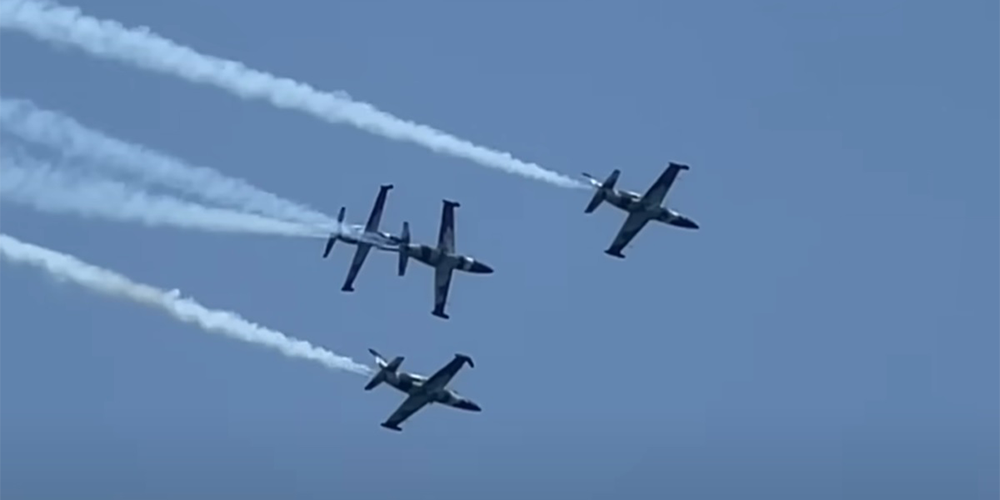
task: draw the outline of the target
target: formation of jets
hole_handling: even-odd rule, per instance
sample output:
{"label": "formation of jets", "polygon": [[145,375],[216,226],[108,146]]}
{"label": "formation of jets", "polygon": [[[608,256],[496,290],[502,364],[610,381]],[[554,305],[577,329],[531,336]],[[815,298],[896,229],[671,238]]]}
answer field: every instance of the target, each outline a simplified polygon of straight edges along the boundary
{"label": "formation of jets", "polygon": [[[458,253],[455,244],[455,211],[461,204],[447,199],[443,200],[437,243],[433,246],[411,242],[409,221],[403,222],[401,234],[397,236],[380,230],[380,224],[391,184],[381,185],[365,227],[344,225],[346,207],[341,208],[338,217],[339,228],[328,237],[322,258],[328,258],[337,240],[355,246],[356,250],[342,288],[343,292],[353,292],[355,280],[372,248],[398,253],[398,276],[405,276],[409,258],[434,268],[434,306],[430,314],[446,320],[451,318],[445,311],[453,273],[457,270],[473,274],[492,274],[492,267],[470,256]],[[643,194],[616,188],[621,171],[616,169],[602,182],[587,173],[582,174],[596,190],[583,212],[589,215],[605,202],[625,212],[627,216],[605,253],[616,258],[625,259],[623,252],[650,220],[682,228],[696,230],[701,228],[694,220],[664,205],[664,200],[681,172],[690,169],[687,165],[670,162],[663,172]],[[400,356],[388,361],[373,349],[368,349],[375,358],[378,371],[365,387],[366,392],[385,382],[408,396],[381,426],[399,432],[400,424],[428,404],[437,403],[468,411],[480,412],[481,406],[445,386],[465,364],[475,367],[470,356],[459,354],[431,377],[402,372],[399,367],[404,358]]]}

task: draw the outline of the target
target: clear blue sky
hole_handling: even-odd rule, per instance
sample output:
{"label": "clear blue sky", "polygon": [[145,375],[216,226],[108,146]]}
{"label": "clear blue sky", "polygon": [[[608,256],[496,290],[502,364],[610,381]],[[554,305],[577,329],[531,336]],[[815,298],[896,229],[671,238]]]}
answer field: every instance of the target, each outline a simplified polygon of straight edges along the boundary
{"label": "clear blue sky", "polygon": [[341,89],[393,113],[571,175],[622,168],[621,187],[643,191],[670,160],[691,164],[667,200],[703,225],[698,233],[653,225],[640,234],[624,262],[602,254],[625,215],[607,206],[586,217],[587,193],[561,189],[227,94],[3,33],[3,95],[28,98],[111,133],[250,180],[274,193],[364,222],[380,183],[394,182],[383,224],[394,231],[408,218],[418,239],[435,240],[442,198],[458,199],[457,246],[496,268],[492,276],[455,275],[447,322],[432,317],[432,273],[423,266],[398,279],[392,254],[372,254],[352,296],[339,291],[350,257],[343,247],[323,261],[322,241],[218,235],[43,215],[4,204],[3,231],[160,285],[367,362],[367,346],[408,357],[402,368],[429,374],[457,352],[472,354],[478,365],[459,374],[452,385],[484,406],[480,414],[428,407],[394,434],[377,426],[402,399],[388,388],[364,393],[365,380],[177,324],[159,313],[55,283],[32,269],[3,266],[2,485],[11,498],[345,498],[545,498],[826,499],[992,499],[998,496],[998,128],[997,2],[866,1],[364,2],[243,2],[90,0],[77,3],[90,15],[146,26],[185,45],[328,90]]}

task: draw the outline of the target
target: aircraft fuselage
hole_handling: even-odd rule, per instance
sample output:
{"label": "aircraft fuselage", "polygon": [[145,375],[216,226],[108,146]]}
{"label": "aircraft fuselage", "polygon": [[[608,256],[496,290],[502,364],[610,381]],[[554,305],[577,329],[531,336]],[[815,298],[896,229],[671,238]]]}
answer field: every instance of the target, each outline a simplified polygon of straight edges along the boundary
{"label": "aircraft fuselage", "polygon": [[404,251],[408,253],[409,257],[433,268],[450,268],[474,274],[489,274],[494,271],[491,267],[471,257],[457,254],[452,254],[444,252],[438,248],[420,244],[412,244],[405,247],[401,247],[399,251]]}
{"label": "aircraft fuselage", "polygon": [[641,201],[641,195],[633,192],[614,189],[610,191],[606,196],[605,201],[619,209],[629,213],[647,213],[651,215],[650,219],[663,223],[680,227],[697,229],[699,226],[687,217],[666,207],[658,205],[651,207],[644,205]]}
{"label": "aircraft fuselage", "polygon": [[[410,395],[418,393],[425,390],[423,386],[427,379],[425,377],[404,372],[388,372],[386,376],[385,382],[394,388],[405,394]],[[455,391],[448,389],[433,390],[429,395],[432,402],[468,411],[481,411],[479,406],[467,398],[458,395]]]}
{"label": "aircraft fuselage", "polygon": [[384,250],[394,250],[399,243],[398,238],[388,233],[380,231],[373,232],[361,230],[357,232],[345,232],[336,235],[336,239],[352,245],[357,245],[361,243],[367,243]]}

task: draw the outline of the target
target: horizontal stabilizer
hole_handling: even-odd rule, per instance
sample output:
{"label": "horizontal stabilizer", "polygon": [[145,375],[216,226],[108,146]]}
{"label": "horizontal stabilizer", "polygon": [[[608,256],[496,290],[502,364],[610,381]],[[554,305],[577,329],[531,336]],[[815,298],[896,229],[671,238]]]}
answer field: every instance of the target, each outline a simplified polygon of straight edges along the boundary
{"label": "horizontal stabilizer", "polygon": [[334,245],[338,238],[338,232],[343,231],[343,223],[346,213],[346,207],[341,207],[337,218],[338,226],[335,231],[330,234],[326,243],[323,255],[323,258],[327,258],[331,252]]}
{"label": "horizontal stabilizer", "polygon": [[403,223],[403,227],[398,248],[398,276],[404,276],[406,272],[409,256],[410,231],[408,222],[404,221]]}
{"label": "horizontal stabilizer", "polygon": [[583,174],[590,180],[593,185],[597,186],[597,189],[591,200],[585,209],[586,214],[594,212],[607,197],[610,192],[614,190],[615,186],[620,175],[620,169],[615,169],[602,184],[588,174]]}
{"label": "horizontal stabilizer", "polygon": [[594,194],[591,200],[585,209],[585,213],[589,214],[595,211],[605,199],[605,195],[606,191],[602,189],[598,189]]}
{"label": "horizontal stabilizer", "polygon": [[401,364],[405,358],[402,356],[397,356],[383,368],[387,372],[396,372]]}
{"label": "horizontal stabilizer", "polygon": [[327,240],[323,254],[323,258],[327,258],[331,252],[333,247],[337,240],[337,236],[336,233],[331,233]]}
{"label": "horizontal stabilizer", "polygon": [[363,390],[370,391],[385,381],[389,373],[395,373],[399,368],[405,357],[399,356],[395,357],[391,362],[387,363],[383,357],[373,349],[369,349],[369,352],[375,356],[379,370],[373,378],[367,383]]}

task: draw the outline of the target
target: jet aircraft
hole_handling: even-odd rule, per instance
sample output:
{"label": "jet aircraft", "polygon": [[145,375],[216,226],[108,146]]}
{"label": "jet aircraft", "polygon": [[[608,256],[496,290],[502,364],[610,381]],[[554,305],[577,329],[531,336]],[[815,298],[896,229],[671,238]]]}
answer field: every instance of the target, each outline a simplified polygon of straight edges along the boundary
{"label": "jet aircraft", "polygon": [[[367,223],[363,229],[357,226],[344,226],[343,222],[345,217],[346,207],[341,207],[338,217],[338,222],[341,226],[337,231],[331,233],[326,243],[323,258],[328,257],[335,243],[339,240],[357,247],[346,278],[341,290],[345,292],[351,292],[355,290],[353,284],[372,247],[375,246],[383,250],[395,250],[401,240],[395,236],[379,230],[380,223],[388,193],[394,187],[391,183],[381,186]],[[345,227],[353,230],[354,234],[350,231],[344,231]]]}
{"label": "jet aircraft", "polygon": [[404,358],[398,355],[389,363],[374,349],[368,351],[374,356],[379,370],[364,388],[368,392],[384,382],[408,395],[400,405],[380,426],[391,430],[402,431],[399,425],[425,406],[432,403],[437,403],[468,411],[478,412],[482,411],[480,406],[471,400],[446,387],[455,374],[467,363],[474,368],[473,360],[468,356],[456,353],[452,360],[430,377],[399,371],[399,367]]}
{"label": "jet aircraft", "polygon": [[681,171],[690,169],[688,165],[670,162],[668,166],[643,195],[625,190],[617,189],[615,185],[620,175],[620,169],[615,169],[603,183],[599,181],[589,174],[582,173],[597,190],[585,210],[586,214],[592,213],[605,201],[629,214],[605,254],[625,259],[622,251],[646,225],[651,220],[687,229],[699,229],[699,225],[691,219],[671,209],[661,205],[672,185]]}
{"label": "jet aircraft", "polygon": [[403,230],[398,242],[398,276],[405,276],[408,260],[412,258],[434,269],[435,275],[434,279],[435,303],[432,315],[445,319],[451,318],[445,311],[453,270],[458,270],[474,274],[490,274],[494,272],[490,266],[471,257],[456,253],[455,240],[455,208],[461,206],[458,202],[443,200],[437,247],[420,244],[410,244],[409,222],[403,222]]}

